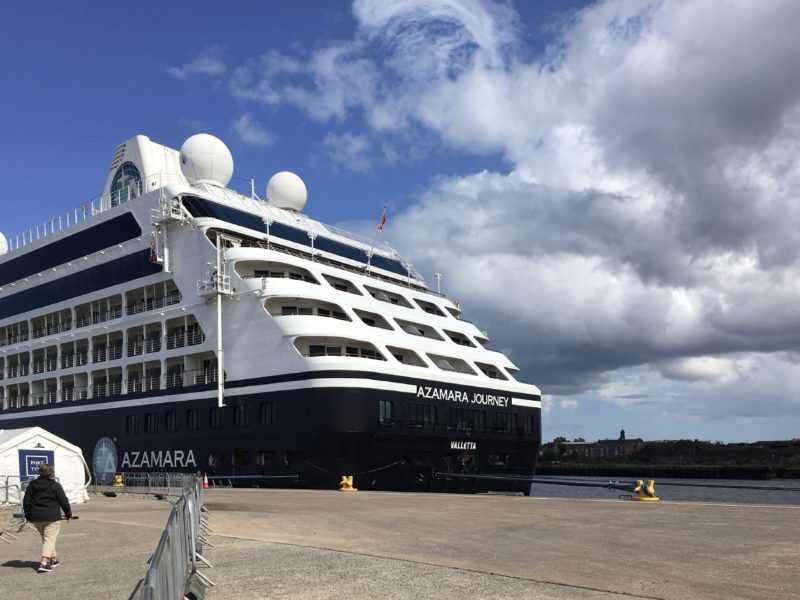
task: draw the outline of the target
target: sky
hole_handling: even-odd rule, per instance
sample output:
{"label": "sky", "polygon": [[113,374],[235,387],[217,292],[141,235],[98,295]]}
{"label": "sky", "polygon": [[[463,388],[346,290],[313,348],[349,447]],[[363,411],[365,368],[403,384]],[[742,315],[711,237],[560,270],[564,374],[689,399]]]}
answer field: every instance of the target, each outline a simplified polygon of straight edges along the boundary
{"label": "sky", "polygon": [[193,133],[208,132],[225,141],[236,162],[231,186],[248,192],[251,177],[261,198],[269,176],[284,169],[300,174],[309,189],[307,215],[368,235],[387,206],[386,238],[435,286],[434,272],[442,273],[441,288],[521,369],[520,378],[538,385],[543,393],[543,438],[614,438],[624,426],[628,437],[734,442],[800,437],[800,52],[800,3],[793,0],[645,1],[336,0],[217,3],[205,0],[117,4],[79,0],[71,3],[5,2],[0,29],[0,231],[12,237],[100,194],[116,145],[138,133],[176,149]]}

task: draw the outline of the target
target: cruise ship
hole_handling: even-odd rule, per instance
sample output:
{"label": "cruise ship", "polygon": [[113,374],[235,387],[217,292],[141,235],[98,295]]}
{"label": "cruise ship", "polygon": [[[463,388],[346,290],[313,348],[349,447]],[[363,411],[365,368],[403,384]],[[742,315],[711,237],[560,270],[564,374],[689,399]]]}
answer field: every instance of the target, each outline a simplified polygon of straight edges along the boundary
{"label": "cruise ship", "polygon": [[429,288],[411,264],[377,234],[372,240],[317,221],[304,214],[307,190],[298,175],[280,171],[268,181],[265,200],[229,189],[234,160],[223,142],[209,134],[191,136],[178,152],[139,134],[116,147],[102,196],[19,236],[0,236],[0,430],[39,426],[81,447],[98,483],[110,482],[115,473],[202,472],[243,485],[288,485],[335,488],[342,475],[353,475],[359,489],[438,491],[481,491],[526,485],[442,474],[531,476],[534,471],[541,438],[541,396],[538,388],[517,379],[518,368],[502,353],[489,347],[487,334],[462,317],[458,302]]}

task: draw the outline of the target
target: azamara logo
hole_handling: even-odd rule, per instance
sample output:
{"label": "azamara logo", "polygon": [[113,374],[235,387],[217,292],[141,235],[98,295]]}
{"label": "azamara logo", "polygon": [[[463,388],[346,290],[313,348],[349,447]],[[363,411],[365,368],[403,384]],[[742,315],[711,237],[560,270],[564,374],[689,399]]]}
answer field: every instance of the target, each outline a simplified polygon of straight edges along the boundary
{"label": "azamara logo", "polygon": [[121,465],[122,468],[153,468],[157,467],[164,468],[178,468],[197,467],[192,449],[185,453],[183,450],[135,451],[125,451]]}

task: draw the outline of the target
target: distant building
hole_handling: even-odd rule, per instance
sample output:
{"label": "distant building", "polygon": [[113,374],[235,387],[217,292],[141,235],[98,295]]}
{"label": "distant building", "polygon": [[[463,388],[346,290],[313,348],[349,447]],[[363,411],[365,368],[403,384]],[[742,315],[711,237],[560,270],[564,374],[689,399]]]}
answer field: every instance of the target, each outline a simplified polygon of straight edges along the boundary
{"label": "distant building", "polygon": [[641,438],[627,439],[623,428],[618,439],[605,439],[592,442],[559,442],[554,445],[554,449],[557,454],[569,457],[575,457],[585,459],[592,459],[615,458],[627,456],[635,453],[644,447],[644,442]]}

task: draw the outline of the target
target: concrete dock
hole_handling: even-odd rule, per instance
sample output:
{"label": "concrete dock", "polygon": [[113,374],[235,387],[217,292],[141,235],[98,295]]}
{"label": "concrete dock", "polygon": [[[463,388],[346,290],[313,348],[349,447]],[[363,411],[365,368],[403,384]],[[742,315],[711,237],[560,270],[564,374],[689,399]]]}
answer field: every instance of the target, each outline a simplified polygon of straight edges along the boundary
{"label": "concrete dock", "polygon": [[[611,599],[615,598],[702,599],[794,599],[800,587],[800,506],[729,505],[665,502],[650,504],[619,500],[573,500],[500,496],[280,490],[216,489],[205,493],[215,547],[203,551],[214,567],[201,570],[217,584],[205,596],[210,600],[262,598],[437,598]],[[40,545],[36,531],[26,531],[12,545],[0,543],[0,595],[7,600],[49,597],[63,599],[138,598],[147,560],[154,550],[170,509],[168,502],[132,496],[93,497],[89,503],[74,508],[80,519],[63,526],[58,549],[64,564],[48,575],[35,573]]]}

